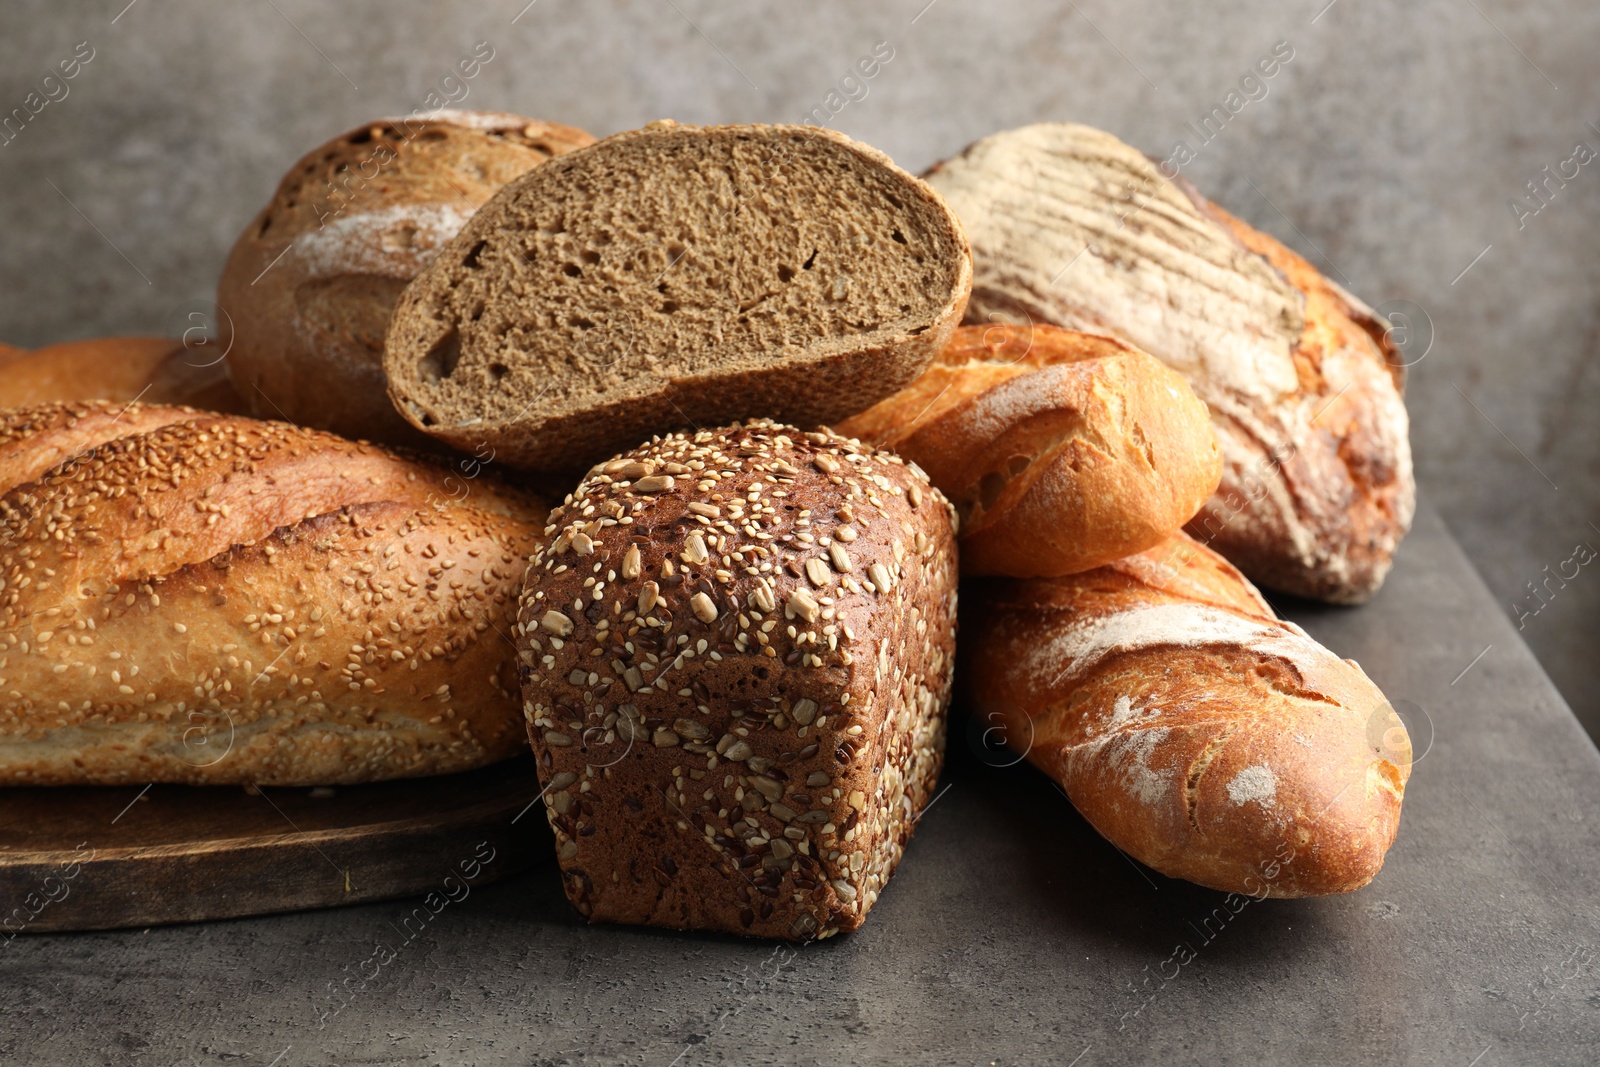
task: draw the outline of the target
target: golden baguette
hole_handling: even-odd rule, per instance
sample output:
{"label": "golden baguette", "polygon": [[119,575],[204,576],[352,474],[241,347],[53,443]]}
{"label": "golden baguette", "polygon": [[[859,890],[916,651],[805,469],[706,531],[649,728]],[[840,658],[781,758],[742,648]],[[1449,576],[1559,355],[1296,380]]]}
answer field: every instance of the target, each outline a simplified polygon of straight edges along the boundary
{"label": "golden baguette", "polygon": [[1279,621],[1247,580],[1221,557],[1181,533],[1155,549],[1071,578],[989,581],[964,591],[964,684],[979,718],[1062,786],[1074,805],[1114,846],[1158,871],[1220,890],[1260,897],[1298,897],[1346,892],[1363,886],[1375,876],[1395,835],[1411,759],[1410,738],[1382,694],[1353,661],[1341,660],[1291,623]]}
{"label": "golden baguette", "polygon": [[965,574],[1028,577],[1064,575],[1096,567],[1156,544],[1178,530],[1216,489],[1222,461],[1206,410],[1180,375],[1145,353],[1114,339],[1052,327],[960,327],[929,370],[907,389],[839,425],[839,431],[892,450],[920,465],[957,508],[961,518],[961,568]]}

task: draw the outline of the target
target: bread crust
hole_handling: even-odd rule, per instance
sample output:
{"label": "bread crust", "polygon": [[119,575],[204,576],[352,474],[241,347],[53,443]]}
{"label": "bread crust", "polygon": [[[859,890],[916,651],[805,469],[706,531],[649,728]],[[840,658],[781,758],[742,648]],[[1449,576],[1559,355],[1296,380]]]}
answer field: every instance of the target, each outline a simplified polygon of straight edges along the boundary
{"label": "bread crust", "polygon": [[6,412],[0,425],[0,540],[0,780],[8,784],[107,784],[135,782],[306,784],[344,783],[454,771],[506,757],[521,749],[510,634],[524,557],[546,514],[537,500],[488,484],[464,501],[452,489],[450,470],[314,431],[185,409],[101,403]]}
{"label": "bread crust", "polygon": [[956,563],[951,508],[914,465],[843,438],[754,420],[741,426],[661,438],[596,468],[552,518],[529,565],[518,630],[526,713],[569,900],[592,921],[648,924],[804,940],[858,928],[891,874],[938,775],[954,658]]}
{"label": "bread crust", "polygon": [[1182,533],[1162,545],[1103,568],[1064,579],[992,579],[967,590],[973,636],[964,650],[964,686],[979,714],[1040,769],[1060,783],[1078,810],[1114,845],[1160,872],[1231,893],[1262,897],[1312,896],[1353,891],[1374,878],[1396,833],[1411,757],[1410,740],[1391,706],[1354,661],[1339,659],[1291,623],[1279,621],[1247,580],[1222,558]]}
{"label": "bread crust", "polygon": [[289,420],[358,438],[417,447],[438,447],[396,414],[387,396],[381,356],[384,331],[399,292],[502,184],[549,159],[595,140],[582,130],[506,113],[441,110],[420,119],[377,120],[352,129],[306,154],[287,172],[273,198],[241,233],[230,254],[218,288],[219,320],[233,326],[227,364],[240,393],[259,417]]}
{"label": "bread crust", "polygon": [[[385,368],[394,405],[412,425],[459,449],[490,445],[505,462],[530,470],[579,470],[652,434],[692,425],[713,425],[760,414],[807,427],[833,422],[859,411],[915,379],[947,343],[964,310],[971,279],[970,258],[960,224],[937,193],[876,150],[823,128],[768,125],[702,127],[659,122],[612,136],[556,162],[553,170],[531,173],[506,186],[495,202],[465,226],[434,267],[410,284],[397,307],[386,343]],[[949,247],[951,284],[931,318],[887,333],[881,324],[870,328],[871,340],[830,337],[800,352],[752,353],[737,367],[699,374],[664,371],[629,377],[614,400],[597,401],[582,410],[547,417],[475,418],[460,426],[444,412],[439,387],[424,381],[418,369],[425,355],[477,321],[443,323],[436,313],[454,285],[450,271],[507,228],[505,218],[523,197],[544,198],[547,186],[568,171],[592,166],[602,171],[609,154],[639,143],[698,137],[791,140],[803,148],[814,141],[841,148],[864,165],[881,169],[897,181],[896,191],[926,213],[942,247]]]}
{"label": "bread crust", "polygon": [[179,340],[156,337],[111,337],[55,344],[29,351],[14,349],[0,355],[0,408],[16,408],[53,403],[102,400],[188,406],[225,413],[244,413],[245,405],[233,387],[222,364],[207,351],[191,351]]}
{"label": "bread crust", "polygon": [[1096,567],[1153,546],[1176,532],[1217,488],[1222,462],[1206,408],[1180,376],[1140,350],[1117,340],[1046,326],[961,326],[927,373],[905,390],[839,425],[840,432],[889,448],[920,465],[955,505],[961,520],[961,561],[963,574],[1029,577],[1070,574]]}
{"label": "bread crust", "polygon": [[1399,375],[1374,314],[1283,246],[1208,203],[1186,182],[1169,180],[1140,153],[1104,132],[1070,124],[1041,124],[986,137],[926,175],[962,215],[974,244],[976,273],[968,321],[1047,322],[1126,338],[1183,373],[1211,411],[1225,460],[1221,486],[1188,529],[1274,589],[1336,602],[1360,603],[1379,588],[1413,516],[1414,490],[1407,417],[1398,387]]}

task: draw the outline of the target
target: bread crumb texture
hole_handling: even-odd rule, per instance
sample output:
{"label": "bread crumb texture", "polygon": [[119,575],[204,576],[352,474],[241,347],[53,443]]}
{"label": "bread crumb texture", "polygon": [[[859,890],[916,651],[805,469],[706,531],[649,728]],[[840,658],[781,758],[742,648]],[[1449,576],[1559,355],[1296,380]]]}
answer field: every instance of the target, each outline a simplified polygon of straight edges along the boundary
{"label": "bread crumb texture", "polygon": [[938,194],[880,153],[831,131],[799,126],[696,127],[662,123],[612,137],[543,165],[504,187],[402,295],[386,343],[385,366],[394,402],[415,426],[450,441],[490,439],[508,461],[526,466],[578,468],[668,427],[717,423],[758,413],[810,426],[843,418],[906,385],[926,366],[959,319],[970,285],[970,261],[960,225]]}
{"label": "bread crumb texture", "polygon": [[957,569],[952,508],[916,466],[850,439],[753,420],[740,426],[666,436],[596,467],[554,513],[530,562],[517,627],[525,711],[569,900],[592,921],[639,923],[807,940],[858,927],[891,875],[938,776],[954,659]]}
{"label": "bread crumb texture", "polygon": [[[510,633],[522,563],[546,515],[537,501],[482,479],[464,498],[450,469],[299,427],[183,409],[89,403],[18,410],[0,419],[0,613],[0,781],[6,784],[253,783],[290,785],[348,783],[462,770],[511,755],[521,749]],[[30,470],[27,457],[44,457],[51,466]]]}

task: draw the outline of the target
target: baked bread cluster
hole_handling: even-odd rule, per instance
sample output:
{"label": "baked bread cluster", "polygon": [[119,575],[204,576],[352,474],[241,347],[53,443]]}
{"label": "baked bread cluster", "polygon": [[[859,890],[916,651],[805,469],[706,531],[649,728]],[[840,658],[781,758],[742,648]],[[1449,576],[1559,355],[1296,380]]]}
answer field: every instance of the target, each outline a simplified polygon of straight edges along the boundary
{"label": "baked bread cluster", "polygon": [[[1312,268],[1098,130],[1049,124],[989,137],[919,180],[875,150],[818,127],[652,125],[598,141],[576,129],[503,113],[447,112],[361,125],[299,160],[237,241],[218,290],[228,382],[177,342],[133,338],[1,353],[0,491],[0,783],[334,783],[461,771],[531,750],[565,891],[586,918],[808,941],[858,928],[879,899],[935,791],[953,690],[1064,793],[1114,845],[1165,874],[1256,897],[1348,892],[1374,877],[1395,834],[1411,757],[1404,728],[1367,676],[1276,616],[1238,567],[1276,588],[1352,602],[1377,589],[1412,515],[1411,472],[1399,378],[1371,312]],[[964,648],[957,668],[958,576],[963,576]],[[549,515],[532,486],[559,486]],[[428,458],[349,439],[423,447]]]}

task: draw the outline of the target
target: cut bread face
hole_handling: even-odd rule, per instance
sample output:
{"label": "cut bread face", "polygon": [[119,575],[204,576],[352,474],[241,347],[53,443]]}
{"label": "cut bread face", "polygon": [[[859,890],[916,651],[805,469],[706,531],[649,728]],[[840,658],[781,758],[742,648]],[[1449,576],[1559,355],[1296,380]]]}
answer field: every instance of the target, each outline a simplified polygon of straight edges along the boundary
{"label": "cut bread face", "polygon": [[561,157],[508,184],[405,290],[385,342],[385,369],[395,406],[417,427],[469,452],[488,444],[505,463],[536,469],[579,469],[663,431],[760,415],[808,426],[832,422],[864,409],[915,379],[949,338],[965,307],[971,276],[969,251],[958,221],[939,195],[878,152],[818,126],[696,127],[657,122]]}

